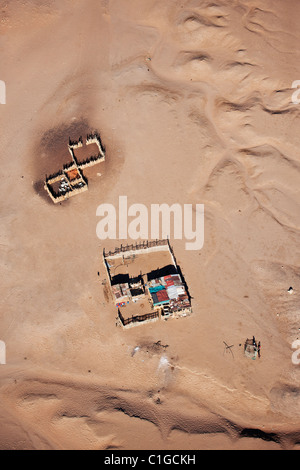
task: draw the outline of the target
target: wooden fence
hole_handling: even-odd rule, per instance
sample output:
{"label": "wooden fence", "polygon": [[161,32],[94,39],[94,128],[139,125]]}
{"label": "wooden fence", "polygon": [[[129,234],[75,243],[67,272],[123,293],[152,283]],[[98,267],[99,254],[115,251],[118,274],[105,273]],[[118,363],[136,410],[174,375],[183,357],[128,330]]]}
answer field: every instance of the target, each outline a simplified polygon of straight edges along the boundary
{"label": "wooden fence", "polygon": [[124,245],[119,246],[121,247],[116,247],[114,251],[105,252],[104,248],[103,253],[104,258],[113,256],[117,255],[121,253],[125,253],[131,251],[136,251],[144,249],[147,249],[159,246],[164,246],[169,244],[169,242],[166,238],[166,240],[153,240],[149,241],[149,240],[138,243],[134,245],[135,244],[129,245],[130,244]]}
{"label": "wooden fence", "polygon": [[155,311],[148,314],[140,315],[133,316],[126,319],[125,320],[120,310],[119,308],[118,311],[118,316],[121,323],[123,327],[130,326],[128,325],[133,324],[145,322],[151,320],[159,319],[160,315],[160,311]]}

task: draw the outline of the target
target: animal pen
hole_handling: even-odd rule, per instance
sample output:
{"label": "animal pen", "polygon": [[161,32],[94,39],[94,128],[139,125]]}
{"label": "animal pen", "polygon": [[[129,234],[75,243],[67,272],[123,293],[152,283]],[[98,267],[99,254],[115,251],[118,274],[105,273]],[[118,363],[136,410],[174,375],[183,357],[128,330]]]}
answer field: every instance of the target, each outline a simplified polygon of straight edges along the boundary
{"label": "animal pen", "polygon": [[80,162],[76,159],[75,150],[83,148],[83,140],[81,136],[78,141],[73,141],[69,140],[68,148],[72,158],[72,161],[64,166],[62,170],[59,170],[56,174],[46,177],[44,187],[51,199],[56,204],[65,200],[75,195],[79,194],[88,190],[88,182],[82,171],[86,168],[93,166],[101,162],[105,161],[105,151],[102,145],[100,136],[97,132],[87,135],[86,142],[86,146],[94,144],[97,146],[98,150],[96,155],[91,155]]}
{"label": "animal pen", "polygon": [[123,246],[107,253],[103,250],[103,259],[114,303],[117,309],[117,325],[125,328],[163,319],[184,317],[192,313],[191,300],[187,286],[177,263],[168,239],[142,242],[134,245]]}

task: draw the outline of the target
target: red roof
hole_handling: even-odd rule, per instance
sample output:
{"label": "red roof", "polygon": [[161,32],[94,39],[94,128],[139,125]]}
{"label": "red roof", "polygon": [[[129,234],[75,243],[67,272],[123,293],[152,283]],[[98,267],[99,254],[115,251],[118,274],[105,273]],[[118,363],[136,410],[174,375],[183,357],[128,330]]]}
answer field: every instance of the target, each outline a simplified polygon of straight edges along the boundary
{"label": "red roof", "polygon": [[169,297],[166,291],[167,290],[161,290],[156,293],[157,297],[160,302],[163,301],[169,300]]}

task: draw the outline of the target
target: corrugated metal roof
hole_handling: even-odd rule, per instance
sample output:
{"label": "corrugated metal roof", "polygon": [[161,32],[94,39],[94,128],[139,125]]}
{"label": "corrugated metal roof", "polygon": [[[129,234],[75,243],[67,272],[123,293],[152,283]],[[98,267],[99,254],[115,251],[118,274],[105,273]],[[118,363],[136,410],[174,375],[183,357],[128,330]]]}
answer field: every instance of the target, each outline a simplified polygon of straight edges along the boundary
{"label": "corrugated metal roof", "polygon": [[162,291],[158,291],[156,294],[159,301],[169,300],[169,297],[167,292],[165,291],[167,290],[160,290]]}

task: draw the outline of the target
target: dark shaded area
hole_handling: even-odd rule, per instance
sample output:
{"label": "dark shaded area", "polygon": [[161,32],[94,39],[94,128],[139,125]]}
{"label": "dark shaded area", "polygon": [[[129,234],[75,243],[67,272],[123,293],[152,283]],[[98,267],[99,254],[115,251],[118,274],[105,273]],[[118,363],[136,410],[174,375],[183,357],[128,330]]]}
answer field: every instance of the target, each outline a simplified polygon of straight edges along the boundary
{"label": "dark shaded area", "polygon": [[33,185],[34,191],[47,203],[51,205],[53,205],[53,203],[50,198],[45,189],[44,188],[44,181],[40,181],[42,180],[35,182]]}
{"label": "dark shaded area", "polygon": [[33,187],[36,193],[48,204],[52,206],[56,206],[57,207],[61,205],[65,205],[69,203],[71,199],[67,199],[57,204],[54,204],[52,200],[50,198],[48,194],[44,188],[44,181],[38,181],[33,184]]}
{"label": "dark shaded area", "polygon": [[73,149],[74,153],[74,160],[76,161],[77,165],[79,165],[93,161],[99,160],[99,151],[97,146],[95,143],[87,145],[86,145],[84,141],[83,147],[77,148],[78,149]]}
{"label": "dark shaded area", "polygon": [[37,146],[35,154],[36,156],[35,162],[36,176],[38,179],[42,179],[47,175],[55,174],[72,160],[72,158],[68,149],[69,139],[76,141],[83,135],[85,136],[90,133],[91,128],[87,120],[83,119],[83,120],[74,122],[70,124],[60,125],[45,132]]}
{"label": "dark shaded area", "polygon": [[90,133],[90,126],[87,120],[83,119],[81,121],[75,122],[68,125],[61,125],[46,131],[39,142],[33,150],[34,158],[33,164],[34,170],[34,177],[36,181],[33,186],[36,193],[49,203],[53,205],[53,203],[44,189],[44,182],[47,176],[56,174],[71,162],[72,158],[68,149],[69,139],[74,140],[78,140],[81,135],[86,135]]}
{"label": "dark shaded area", "polygon": [[123,284],[124,283],[132,284],[141,283],[142,287],[144,284],[144,282],[142,276],[132,277],[129,276],[129,274],[119,274],[114,276],[113,276],[111,280],[111,285]]}
{"label": "dark shaded area", "polygon": [[189,301],[190,303],[192,298],[189,291],[188,286],[185,280],[185,278],[180,267],[180,266],[177,265],[178,271],[178,273],[180,276],[184,285],[186,292],[188,296]]}
{"label": "dark shaded area", "polygon": [[[91,135],[91,129],[89,123],[85,118],[78,122],[74,122],[69,125],[58,126],[45,132],[39,143],[34,151],[35,158],[34,165],[34,169],[37,179],[33,186],[36,193],[49,203],[53,204],[46,192],[44,188],[44,181],[52,175],[53,177],[63,173],[62,169],[68,169],[73,163],[72,157],[68,148],[69,143],[80,140],[83,141],[82,135],[86,136]],[[88,186],[88,178],[83,174],[82,179]],[[97,156],[93,157],[88,156],[87,161],[99,158]],[[54,195],[56,196],[58,192],[51,188]],[[100,141],[100,134],[96,131],[94,131],[97,135]],[[84,145],[85,152],[89,147]],[[103,144],[102,147],[105,151]]]}
{"label": "dark shaded area", "polygon": [[159,269],[151,271],[151,272],[147,274],[147,281],[149,282],[152,280],[162,277],[174,274],[178,274],[178,272],[173,264],[171,264]]}
{"label": "dark shaded area", "polygon": [[141,288],[133,288],[135,289],[130,289],[131,296],[133,297],[138,296],[144,294],[144,290]]}
{"label": "dark shaded area", "polygon": [[128,283],[130,282],[130,278],[129,274],[119,274],[117,275],[112,277],[112,281],[111,282],[112,286],[115,285]]}
{"label": "dark shaded area", "polygon": [[240,437],[253,438],[260,439],[269,442],[274,442],[280,444],[280,438],[277,434],[273,433],[266,433],[263,431],[259,429],[244,428],[240,433]]}
{"label": "dark shaded area", "polygon": [[[81,135],[85,137],[92,132],[95,132],[95,128],[89,124],[88,120],[83,118],[79,121],[73,122],[70,124],[62,124],[46,131],[44,134],[39,136],[37,141],[33,146],[31,151],[32,157],[33,178],[34,182],[33,187],[34,191],[48,203],[53,204],[43,187],[46,176],[54,175],[58,172],[72,163],[72,158],[68,148],[69,140],[77,142]],[[112,141],[109,132],[104,138],[106,145],[101,141],[102,148],[106,151],[106,160],[100,163],[101,169],[96,166],[91,168],[88,167],[84,169],[84,180],[86,183],[91,182],[97,182],[97,186],[89,188],[89,192],[100,193],[102,202],[105,193],[111,189],[111,179],[113,176],[115,184],[117,181],[124,162],[124,156],[118,154],[118,161],[116,162],[109,156],[114,154],[116,149],[120,148],[121,144],[115,136]],[[72,199],[61,202],[62,205],[69,204]],[[99,170],[103,176],[99,179],[98,176]]]}

